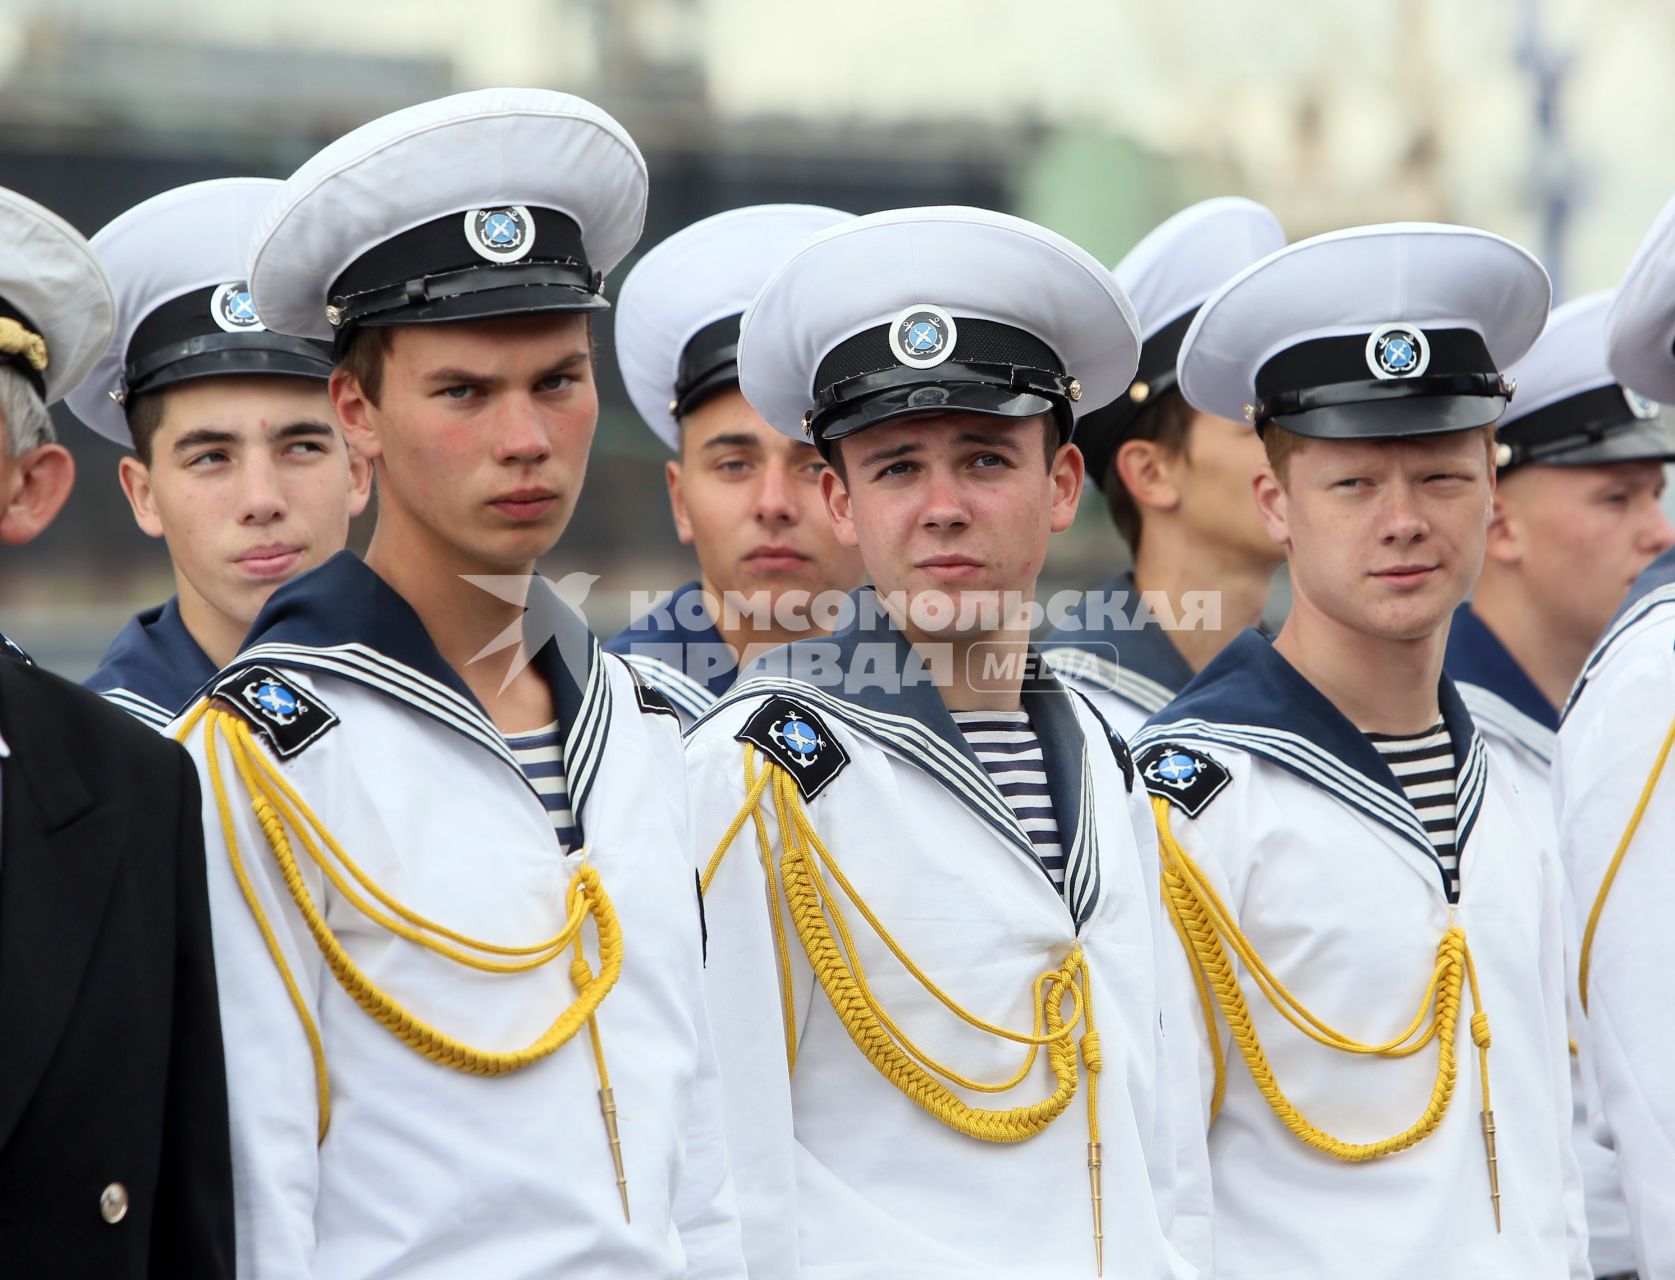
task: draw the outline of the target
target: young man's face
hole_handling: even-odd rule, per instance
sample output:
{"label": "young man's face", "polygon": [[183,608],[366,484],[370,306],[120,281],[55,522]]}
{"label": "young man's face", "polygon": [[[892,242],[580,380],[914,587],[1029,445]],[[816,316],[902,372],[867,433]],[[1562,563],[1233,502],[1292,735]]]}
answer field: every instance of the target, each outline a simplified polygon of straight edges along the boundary
{"label": "young man's face", "polygon": [[598,405],[586,315],[569,313],[396,327],[383,356],[383,384],[377,405],[342,368],[332,377],[332,396],[353,443],[376,462],[379,485],[378,539],[387,552],[425,557],[452,572],[523,573],[559,539],[576,506],[597,421]]}
{"label": "young man's face", "polygon": [[1530,465],[1513,471],[1499,482],[1496,505],[1497,517],[1490,531],[1489,556],[1493,562],[1514,567],[1529,587],[1529,597],[1548,605],[1550,626],[1563,628],[1575,645],[1590,646],[1609,623],[1637,575],[1675,540],[1675,533],[1658,504],[1665,486],[1664,465],[1656,460],[1589,466]]}
{"label": "young man's face", "polygon": [[1495,483],[1482,431],[1465,431],[1393,441],[1311,440],[1291,456],[1285,484],[1266,472],[1257,480],[1257,500],[1272,538],[1286,547],[1296,603],[1326,616],[1351,631],[1382,639],[1415,640],[1434,634],[1472,589],[1482,565]]}
{"label": "young man's face", "polygon": [[947,626],[921,628],[946,634],[988,629],[973,621],[994,616],[1008,592],[1031,600],[1051,535],[1070,527],[1082,479],[1082,457],[1073,447],[1058,447],[1047,465],[1045,433],[1056,431],[1046,417],[1018,420],[970,414],[954,413],[897,418],[838,441],[847,479],[830,470],[822,476],[822,487],[840,543],[856,547],[881,594],[946,601]]}
{"label": "young man's face", "polygon": [[674,519],[682,543],[694,546],[706,583],[716,591],[747,594],[799,590],[814,594],[830,589],[849,591],[861,581],[860,553],[839,543],[821,495],[819,478],[826,465],[812,445],[793,440],[772,429],[753,411],[737,387],[710,396],[681,421],[681,461],[665,464]]}
{"label": "young man's face", "polygon": [[1269,536],[1251,495],[1256,476],[1267,467],[1264,449],[1253,425],[1198,412],[1188,430],[1185,449],[1170,471],[1179,496],[1181,522],[1194,545],[1216,552],[1223,560],[1251,560],[1260,564],[1277,565],[1284,555]]}
{"label": "young man's face", "polygon": [[196,601],[240,628],[247,628],[275,589],[345,548],[350,519],[366,507],[371,468],[346,446],[323,382],[303,378],[239,376],[194,380],[163,390],[161,421],[152,437],[149,465],[132,456],[122,460],[119,476],[141,530],[166,542],[183,599]]}

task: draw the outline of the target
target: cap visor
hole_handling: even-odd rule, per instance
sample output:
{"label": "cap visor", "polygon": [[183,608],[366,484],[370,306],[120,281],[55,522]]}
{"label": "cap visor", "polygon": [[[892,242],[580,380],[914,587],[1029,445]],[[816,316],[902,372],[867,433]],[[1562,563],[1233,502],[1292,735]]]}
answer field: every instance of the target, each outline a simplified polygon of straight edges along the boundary
{"label": "cap visor", "polygon": [[1269,421],[1296,435],[1319,439],[1387,439],[1453,433],[1495,424],[1505,411],[1506,401],[1497,396],[1438,396],[1434,395],[1321,407],[1303,413],[1273,417]]}
{"label": "cap visor", "polygon": [[178,361],[166,366],[134,389],[134,394],[145,394],[187,381],[224,376],[270,376],[311,378],[324,382],[330,378],[334,366],[328,354],[323,353],[318,359],[311,359],[295,352],[246,348],[207,352]]}
{"label": "cap visor", "polygon": [[909,416],[956,413],[1017,419],[1054,414],[1055,406],[1051,400],[1031,392],[1016,392],[989,384],[929,383],[918,386],[895,386],[843,406],[822,423],[819,436],[827,442],[849,436],[883,422]]}
{"label": "cap visor", "polygon": [[1527,460],[1527,464],[1566,466],[1600,465],[1618,462],[1675,460],[1675,432],[1657,420],[1644,420],[1612,430],[1601,439],[1592,441],[1548,455],[1538,454]]}
{"label": "cap visor", "polygon": [[568,285],[538,284],[491,288],[375,313],[352,323],[357,326],[373,327],[452,322],[551,313],[591,312],[607,309],[610,305],[605,298]]}

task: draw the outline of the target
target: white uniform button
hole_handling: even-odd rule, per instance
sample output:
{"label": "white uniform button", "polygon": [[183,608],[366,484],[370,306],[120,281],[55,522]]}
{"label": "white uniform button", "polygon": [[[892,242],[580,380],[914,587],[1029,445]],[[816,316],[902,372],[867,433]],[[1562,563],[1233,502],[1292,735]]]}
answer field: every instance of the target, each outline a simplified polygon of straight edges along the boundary
{"label": "white uniform button", "polygon": [[106,1187],[101,1194],[99,1203],[101,1216],[106,1223],[115,1225],[124,1219],[129,1207],[129,1195],[125,1186],[119,1182],[113,1182]]}

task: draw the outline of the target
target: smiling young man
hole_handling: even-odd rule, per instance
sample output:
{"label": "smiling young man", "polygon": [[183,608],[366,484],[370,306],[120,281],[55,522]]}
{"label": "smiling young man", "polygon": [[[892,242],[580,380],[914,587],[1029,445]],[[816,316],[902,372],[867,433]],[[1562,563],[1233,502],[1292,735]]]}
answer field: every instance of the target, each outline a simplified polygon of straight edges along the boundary
{"label": "smiling young man", "polygon": [[1490,755],[1442,664],[1451,616],[1478,577],[1494,498],[1494,427],[1512,392],[1502,373],[1534,343],[1546,316],[1551,287],[1541,266],[1518,246],[1482,231],[1431,224],[1396,224],[1334,232],[1281,250],[1232,280],[1203,305],[1179,353],[1180,390],[1193,405],[1228,418],[1244,410],[1261,429],[1270,467],[1253,486],[1266,526],[1288,555],[1294,606],[1276,638],[1248,630],[1224,650],[1136,739],[1137,766],[1155,796],[1168,904],[1202,997],[1200,1071],[1210,1147],[1216,1275],[1232,1280],[1342,1274],[1371,1280],[1428,1273],[1525,1280],[1590,1276],[1570,1124],[1560,878],[1555,848],[1497,755]]}
{"label": "smiling young man", "polygon": [[701,574],[606,643],[674,704],[688,724],[732,684],[741,666],[766,649],[824,630],[810,619],[810,604],[825,592],[846,593],[861,582],[859,555],[836,540],[821,498],[819,477],[826,464],[810,442],[787,438],[764,423],[738,390],[738,327],[744,310],[768,275],[804,238],[853,215],[808,205],[763,205],[721,213],[686,228],[649,252],[626,278],[617,303],[615,347],[625,382],[642,419],[677,456],[664,465],[677,536],[696,553]]}
{"label": "smiling young man", "polygon": [[276,588],[344,549],[350,519],[367,504],[371,468],[346,444],[326,390],[333,362],[329,344],[272,333],[261,323],[243,279],[251,228],[281,184],[269,179],[229,178],[183,186],[149,199],[109,223],[92,241],[119,299],[116,333],[92,373],[69,398],[70,408],[100,435],[135,452],[120,462],[119,478],[140,529],[167,544],[178,592],[174,599],[136,615],[116,638],[87,685],[145,722],[163,728],[235,652],[262,605]]}
{"label": "smiling young man", "polygon": [[1175,362],[1181,341],[1202,302],[1225,281],[1285,243],[1285,234],[1270,210],[1246,198],[1224,197],[1193,204],[1153,230],[1114,268],[1115,278],[1137,307],[1143,331],[1139,370],[1124,396],[1084,416],[1076,440],[1087,461],[1087,479],[1102,491],[1134,565],[1095,590],[1043,647],[1057,673],[1083,688],[1119,733],[1132,734],[1240,631],[1259,622],[1281,554],[1264,529],[1251,496],[1251,479],[1266,463],[1253,425],[1204,413],[1187,403],[1176,386]]}
{"label": "smiling young man", "polygon": [[[1668,767],[1675,690],[1675,549],[1668,548],[1644,570],[1583,670],[1559,726],[1553,769],[1555,809],[1576,912],[1572,937],[1579,970],[1575,992],[1585,1013],[1577,1031],[1579,1065],[1594,1133],[1615,1150],[1639,1276],[1651,1280],[1675,1275],[1675,1055],[1664,962],[1675,912],[1675,866],[1670,855],[1675,838],[1675,778]],[[1658,402],[1675,402],[1675,207],[1673,200],[1660,215],[1624,276],[1605,325],[1607,365],[1616,382]]]}
{"label": "smiling young man", "polygon": [[[1635,578],[1675,541],[1675,533],[1660,506],[1666,461],[1675,456],[1675,436],[1657,419],[1658,407],[1615,381],[1606,365],[1605,323],[1613,295],[1605,291],[1555,309],[1539,342],[1511,371],[1519,393],[1500,425],[1495,515],[1490,525],[1484,568],[1472,601],[1455,612],[1444,663],[1492,752],[1500,752],[1533,816],[1545,823],[1551,815],[1551,771],[1560,707]],[[1633,1273],[1636,1263],[1613,1152],[1591,1135],[1578,1072],[1573,1069],[1577,1152],[1586,1190],[1590,1259],[1599,1278]]]}
{"label": "smiling young man", "polygon": [[737,1277],[743,1270],[700,979],[701,930],[681,787],[644,785],[681,773],[678,727],[667,703],[634,679],[533,571],[574,513],[598,416],[589,315],[605,306],[601,280],[631,247],[642,225],[647,174],[631,138],[599,108],[561,92],[503,89],[458,95],[384,116],[328,146],[288,180],[259,227],[249,281],[265,320],[278,331],[338,341],[331,398],[354,446],[373,461],[381,499],[365,563],[346,552],[273,594],[241,651],[182,725],[205,774],[217,952],[224,969],[241,1276],[552,1276]]}
{"label": "smiling young man", "polygon": [[811,439],[831,464],[820,485],[840,542],[858,549],[874,584],[852,596],[854,616],[829,639],[804,639],[764,656],[688,735],[693,844],[705,869],[710,945],[707,974],[751,1274],[847,1277],[1192,1275],[1176,1246],[1175,1171],[1157,960],[1163,943],[1153,834],[1124,749],[1081,696],[1064,690],[1029,645],[1027,614],[1051,535],[1071,524],[1083,471],[1070,438],[1076,416],[1126,387],[1139,347],[1131,308],[1109,274],[1080,248],[1033,224],[984,210],[931,207],[867,215],[813,236],[768,280],[743,322],[740,385],[761,416],[785,435]]}

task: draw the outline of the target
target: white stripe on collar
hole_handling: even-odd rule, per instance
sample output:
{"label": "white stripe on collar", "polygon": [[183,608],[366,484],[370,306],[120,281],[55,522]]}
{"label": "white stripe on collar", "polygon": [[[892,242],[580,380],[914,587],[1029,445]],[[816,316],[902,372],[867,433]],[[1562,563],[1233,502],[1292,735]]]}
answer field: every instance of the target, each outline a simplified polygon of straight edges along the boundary
{"label": "white stripe on collar", "polygon": [[1538,756],[1543,763],[1552,764],[1556,747],[1556,733],[1513,706],[1510,702],[1482,686],[1456,680],[1456,688],[1468,709],[1476,720]]}
{"label": "white stripe on collar", "polygon": [[1173,700],[1175,694],[1163,685],[1125,666],[1072,646],[1055,646],[1042,649],[1043,659],[1061,679],[1069,679],[1124,698],[1149,714],[1155,714]]}
{"label": "white stripe on collar", "polygon": [[[1218,724],[1192,719],[1149,727],[1138,734],[1131,745],[1136,755],[1157,742],[1210,747],[1221,745],[1261,756],[1306,778],[1407,840],[1429,858],[1433,847],[1413,806],[1402,797],[1344,765],[1303,736],[1258,726]],[[1474,732],[1465,760],[1458,763],[1457,845],[1462,849],[1482,803],[1486,780],[1486,755],[1480,735]]]}
{"label": "white stripe on collar", "polygon": [[1595,647],[1574,685],[1561,713],[1561,723],[1581,694],[1586,683],[1615,643],[1640,623],[1646,620],[1648,615],[1661,606],[1675,602],[1675,583],[1648,593],[1630,607],[1609,627]]}
{"label": "white stripe on collar", "polygon": [[705,686],[669,664],[648,655],[634,654],[618,654],[622,661],[642,676],[648,685],[662,693],[678,708],[693,717],[701,716],[713,706],[717,699]]}

